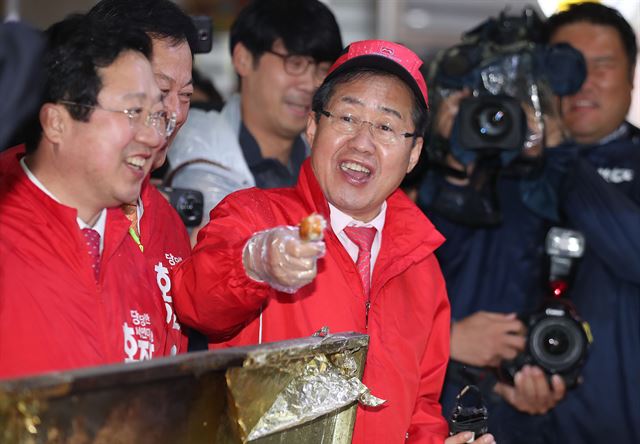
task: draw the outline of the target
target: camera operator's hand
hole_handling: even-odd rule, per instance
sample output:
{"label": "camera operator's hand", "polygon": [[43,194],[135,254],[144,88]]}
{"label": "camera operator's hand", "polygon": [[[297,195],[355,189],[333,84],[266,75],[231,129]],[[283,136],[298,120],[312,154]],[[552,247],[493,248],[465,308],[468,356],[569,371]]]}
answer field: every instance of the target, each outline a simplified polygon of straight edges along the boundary
{"label": "camera operator's hand", "polygon": [[525,348],[526,339],[524,335],[525,327],[515,314],[496,313],[480,311],[454,323],[451,330],[451,358],[466,364],[482,367],[488,366],[497,367],[503,359],[512,359]]}
{"label": "camera operator's hand", "polygon": [[559,116],[544,115],[545,129],[545,148],[552,148],[557,146],[571,138],[566,127]]}
{"label": "camera operator's hand", "polygon": [[537,116],[532,106],[526,103],[521,104],[527,118],[527,124],[528,130],[526,139],[523,147],[522,154],[525,157],[536,157],[540,156],[545,148],[559,146],[566,138],[566,130],[560,118],[552,113],[546,113],[541,116]]}
{"label": "camera operator's hand", "polygon": [[[451,136],[453,125],[460,108],[460,102],[472,93],[467,89],[452,93],[441,101],[437,109],[434,124],[435,132],[441,137],[448,140]],[[455,170],[465,171],[470,175],[474,165],[464,165],[458,161],[449,153],[446,157],[446,161],[448,166]],[[460,186],[466,186],[469,182],[469,178],[460,178],[447,175],[446,180],[453,184]]]}
{"label": "camera operator's hand", "polygon": [[438,107],[434,122],[434,127],[437,134],[446,139],[450,138],[455,118],[458,113],[461,101],[470,95],[470,91],[466,89],[465,90],[457,91],[452,93],[447,97],[442,100]]}
{"label": "camera operator's hand", "polygon": [[514,386],[498,382],[493,390],[510,404],[520,411],[531,414],[544,414],[554,407],[565,395],[566,391],[566,387],[562,378],[558,375],[553,375],[551,379],[551,387],[545,374],[538,366],[533,366],[525,365],[514,377]]}
{"label": "camera operator's hand", "polygon": [[462,432],[445,439],[445,444],[458,444],[469,443],[469,442],[477,444],[495,444],[495,440],[492,434],[486,434],[472,441],[468,441],[472,438],[472,432]]}
{"label": "camera operator's hand", "polygon": [[304,241],[300,239],[298,227],[281,226],[275,228],[256,233],[250,238],[243,250],[243,264],[249,277],[260,282],[265,282],[277,290],[289,293],[293,293],[313,280],[317,273],[317,259],[323,256],[325,252],[325,244],[323,240],[313,241]]}

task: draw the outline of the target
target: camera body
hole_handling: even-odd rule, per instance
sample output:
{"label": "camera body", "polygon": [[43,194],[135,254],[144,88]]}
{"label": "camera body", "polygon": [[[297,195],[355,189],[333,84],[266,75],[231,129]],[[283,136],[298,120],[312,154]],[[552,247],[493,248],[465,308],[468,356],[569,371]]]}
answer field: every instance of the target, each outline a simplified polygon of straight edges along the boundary
{"label": "camera body", "polygon": [[211,52],[213,41],[213,23],[211,17],[207,16],[191,16],[191,19],[196,31],[196,39],[195,46],[191,48],[194,54],[205,54]]}
{"label": "camera body", "polygon": [[204,199],[203,195],[200,191],[191,189],[176,188],[165,186],[160,188],[160,191],[166,195],[169,201],[180,217],[186,227],[197,227],[202,221],[204,210]]}
{"label": "camera body", "polygon": [[563,378],[567,388],[573,388],[578,384],[581,370],[587,356],[589,346],[592,340],[588,325],[579,318],[572,304],[568,300],[548,298],[543,303],[541,308],[532,314],[520,317],[528,330],[526,349],[512,360],[503,361],[499,373],[500,379],[512,383],[515,375],[524,365],[534,365],[539,367],[549,375],[558,374]]}
{"label": "camera body", "polygon": [[520,150],[524,144],[526,133],[526,115],[517,100],[507,95],[481,95],[481,96],[462,99],[458,115],[459,127],[459,140],[461,145],[468,149]]}
{"label": "camera body", "polygon": [[502,362],[497,375],[501,380],[513,383],[514,375],[525,365],[535,365],[541,368],[549,375],[558,374],[563,378],[567,388],[573,388],[579,383],[581,369],[587,357],[589,347],[593,340],[588,322],[580,319],[573,304],[564,296],[568,289],[573,273],[573,263],[583,255],[585,244],[584,236],[578,231],[552,226],[547,235],[545,248],[550,261],[549,283],[551,295],[543,300],[541,307],[533,313],[519,317],[527,328],[526,349],[512,360]]}
{"label": "camera body", "polygon": [[[471,91],[472,95],[461,103],[453,128],[451,142],[469,150],[513,151],[523,149],[529,132],[538,133],[541,128],[531,128],[533,120],[537,120],[537,125],[543,127],[542,115],[551,112],[553,94],[561,96],[578,92],[586,76],[586,64],[580,52],[566,44],[548,46],[541,43],[543,22],[531,8],[525,8],[521,16],[509,16],[504,12],[497,18],[491,18],[464,34],[462,44],[449,48],[438,55],[430,73],[432,82],[443,97],[450,91],[466,89]],[[527,107],[534,119],[528,119],[523,106]]]}

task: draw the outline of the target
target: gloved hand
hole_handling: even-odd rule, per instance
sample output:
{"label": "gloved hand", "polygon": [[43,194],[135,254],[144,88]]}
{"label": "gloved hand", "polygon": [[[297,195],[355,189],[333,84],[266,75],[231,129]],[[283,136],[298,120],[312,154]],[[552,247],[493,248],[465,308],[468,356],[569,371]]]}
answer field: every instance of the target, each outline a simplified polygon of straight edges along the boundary
{"label": "gloved hand", "polygon": [[255,233],[246,244],[243,251],[243,265],[248,276],[257,282],[265,282],[278,291],[293,293],[313,280],[317,274],[317,259],[324,256],[326,247],[323,240],[311,241],[300,240],[299,228],[291,226],[280,226],[271,229]]}

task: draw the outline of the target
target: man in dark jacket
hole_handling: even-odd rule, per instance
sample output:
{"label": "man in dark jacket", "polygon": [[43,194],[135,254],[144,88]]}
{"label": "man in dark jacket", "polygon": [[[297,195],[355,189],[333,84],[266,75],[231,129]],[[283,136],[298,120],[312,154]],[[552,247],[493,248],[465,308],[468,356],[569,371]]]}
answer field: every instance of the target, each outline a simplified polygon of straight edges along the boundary
{"label": "man in dark jacket", "polygon": [[561,207],[569,225],[581,231],[586,239],[586,253],[578,265],[576,278],[570,295],[582,317],[590,324],[594,340],[583,374],[584,381],[576,390],[568,392],[566,399],[552,412],[559,432],[553,442],[582,444],[608,442],[640,442],[640,399],[637,395],[640,381],[640,169],[640,131],[624,120],[630,106],[637,51],[636,37],[631,27],[616,10],[597,3],[576,4],[549,19],[548,39],[552,43],[567,42],[582,52],[587,62],[588,76],[579,92],[561,100],[562,118],[579,146],[574,150],[549,154],[569,157],[562,189]]}
{"label": "man in dark jacket", "polygon": [[0,105],[0,151],[4,150],[10,142],[10,138],[19,126],[28,116],[37,111],[39,90],[38,85],[42,83],[41,75],[42,68],[40,64],[44,43],[42,36],[39,32],[22,23],[5,23],[0,25],[0,64],[3,68],[0,78],[0,95],[3,99]]}

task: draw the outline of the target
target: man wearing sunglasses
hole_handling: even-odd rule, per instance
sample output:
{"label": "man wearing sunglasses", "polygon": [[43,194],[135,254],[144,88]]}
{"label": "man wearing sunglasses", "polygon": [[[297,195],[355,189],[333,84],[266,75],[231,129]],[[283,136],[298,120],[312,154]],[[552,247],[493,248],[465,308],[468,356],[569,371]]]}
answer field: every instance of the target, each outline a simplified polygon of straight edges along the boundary
{"label": "man wearing sunglasses", "polygon": [[39,116],[39,128],[27,142],[25,155],[13,149],[3,154],[0,191],[0,378],[110,363],[140,361],[167,354],[180,345],[165,327],[166,310],[160,299],[153,297],[155,279],[137,246],[128,238],[129,223],[119,205],[136,200],[152,167],[155,154],[165,142],[175,124],[164,105],[150,65],[151,44],[147,34],[135,28],[96,20],[78,14],[53,25],[47,32],[48,46],[44,58],[46,81]]}
{"label": "man wearing sunglasses", "polygon": [[319,0],[261,0],[252,2],[242,10],[232,26],[230,34],[230,46],[232,61],[240,82],[240,94],[232,96],[221,113],[193,111],[181,133],[177,137],[168,156],[172,167],[179,169],[171,183],[175,186],[198,189],[205,195],[205,215],[223,198],[232,191],[253,186],[261,188],[276,188],[295,184],[300,166],[308,154],[308,148],[302,137],[313,94],[326,75],[329,67],[343,49],[339,28],[331,11]]}

